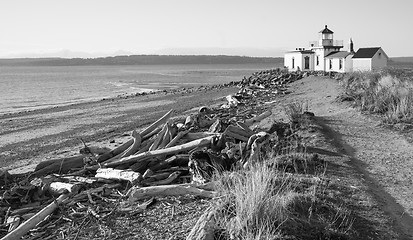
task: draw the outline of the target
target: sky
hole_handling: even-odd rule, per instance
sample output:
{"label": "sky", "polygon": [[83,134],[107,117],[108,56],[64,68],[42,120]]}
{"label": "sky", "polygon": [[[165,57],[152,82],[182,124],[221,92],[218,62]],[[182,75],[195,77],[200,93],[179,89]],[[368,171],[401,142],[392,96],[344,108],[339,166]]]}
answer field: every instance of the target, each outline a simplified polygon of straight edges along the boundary
{"label": "sky", "polygon": [[343,40],[347,51],[349,39],[353,39],[356,51],[359,47],[382,47],[389,57],[413,56],[413,33],[412,29],[413,19],[413,0],[311,0],[132,0],[0,0],[0,58],[23,57],[92,57],[112,55],[149,54],[212,54],[280,57],[286,51],[301,47],[308,47],[309,41],[318,40],[318,33],[326,24],[334,33],[334,40]]}

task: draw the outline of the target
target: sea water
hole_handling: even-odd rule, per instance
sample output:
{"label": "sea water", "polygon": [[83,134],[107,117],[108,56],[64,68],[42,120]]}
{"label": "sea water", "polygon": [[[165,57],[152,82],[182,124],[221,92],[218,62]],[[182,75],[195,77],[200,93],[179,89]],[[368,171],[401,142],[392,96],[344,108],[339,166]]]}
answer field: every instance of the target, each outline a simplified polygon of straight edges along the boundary
{"label": "sea water", "polygon": [[248,76],[257,71],[279,67],[269,64],[225,64],[215,65],[211,64],[199,65],[161,65],[127,66],[24,66],[0,66],[0,114],[31,110],[88,101],[94,101],[123,95],[167,89],[227,83],[233,81],[240,81],[244,76]]}

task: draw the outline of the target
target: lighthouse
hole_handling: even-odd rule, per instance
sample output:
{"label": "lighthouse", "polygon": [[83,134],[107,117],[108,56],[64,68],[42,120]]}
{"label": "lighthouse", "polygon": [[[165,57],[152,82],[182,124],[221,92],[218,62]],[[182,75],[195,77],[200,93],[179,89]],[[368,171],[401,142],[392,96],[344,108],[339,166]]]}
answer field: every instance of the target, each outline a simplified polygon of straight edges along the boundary
{"label": "lighthouse", "polygon": [[315,52],[315,63],[314,70],[317,70],[326,71],[326,61],[325,57],[331,53],[340,51],[341,48],[343,48],[343,41],[335,41],[334,38],[334,33],[333,31],[329,29],[327,25],[325,25],[325,28],[320,31],[319,34],[319,40],[310,42],[310,49]]}

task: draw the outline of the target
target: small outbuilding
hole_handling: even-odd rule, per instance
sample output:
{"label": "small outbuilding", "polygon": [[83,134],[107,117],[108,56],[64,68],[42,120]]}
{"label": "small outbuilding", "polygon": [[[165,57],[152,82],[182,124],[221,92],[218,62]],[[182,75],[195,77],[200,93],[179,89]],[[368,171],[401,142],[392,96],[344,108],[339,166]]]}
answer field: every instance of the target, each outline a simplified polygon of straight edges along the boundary
{"label": "small outbuilding", "polygon": [[353,71],[373,71],[378,70],[387,66],[388,59],[389,59],[387,55],[383,50],[381,47],[374,47],[370,48],[360,48],[355,54],[352,59],[353,61]]}

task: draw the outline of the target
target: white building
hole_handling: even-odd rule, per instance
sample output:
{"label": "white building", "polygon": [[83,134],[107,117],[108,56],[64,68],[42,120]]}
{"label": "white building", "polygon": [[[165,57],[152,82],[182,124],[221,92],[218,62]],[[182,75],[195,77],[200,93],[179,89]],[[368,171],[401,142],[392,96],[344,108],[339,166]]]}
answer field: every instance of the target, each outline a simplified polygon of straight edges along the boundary
{"label": "white building", "polygon": [[388,58],[387,54],[385,53],[381,47],[375,47],[373,48],[360,48],[352,58],[353,66],[353,71],[375,71],[387,66]]}
{"label": "white building", "polygon": [[334,32],[327,28],[327,24],[324,29],[320,31],[319,40],[311,42],[309,49],[301,48],[296,48],[296,50],[285,53],[284,60],[284,66],[288,68],[289,71],[295,71],[299,70],[308,71],[324,71],[328,72],[332,71],[337,72],[349,72],[353,71],[353,59],[358,53],[361,50],[355,70],[367,69],[369,65],[371,70],[379,69],[387,66],[387,56],[380,47],[381,52],[379,51],[374,52],[373,50],[365,51],[370,48],[360,48],[358,52],[355,54],[352,40],[350,38],[349,51],[340,51],[343,46],[343,41],[334,40],[333,36]]}

